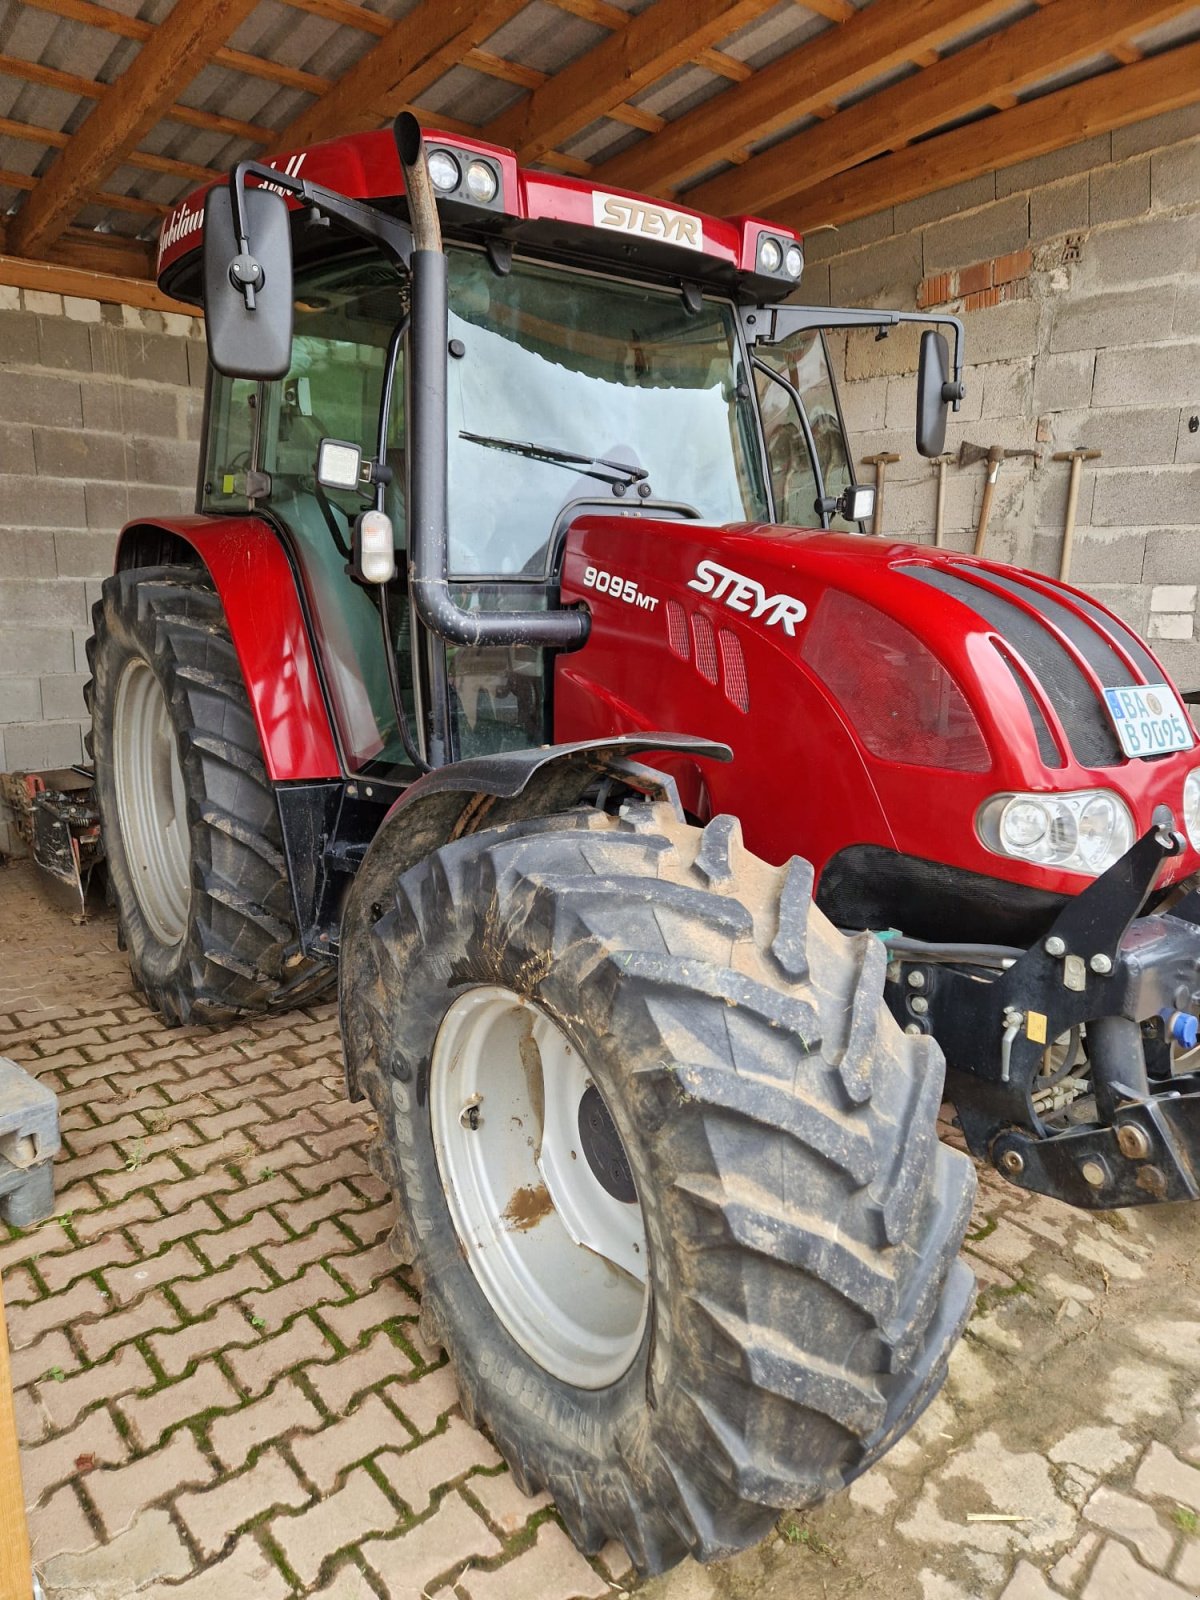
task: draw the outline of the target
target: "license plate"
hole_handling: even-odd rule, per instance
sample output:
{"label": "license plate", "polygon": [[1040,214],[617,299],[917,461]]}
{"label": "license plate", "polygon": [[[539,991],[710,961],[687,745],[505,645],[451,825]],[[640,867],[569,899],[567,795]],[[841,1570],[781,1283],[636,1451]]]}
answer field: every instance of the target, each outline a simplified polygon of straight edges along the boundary
{"label": "license plate", "polygon": [[1191,749],[1195,742],[1181,706],[1171,688],[1165,684],[1122,686],[1103,690],[1124,753],[1132,758]]}

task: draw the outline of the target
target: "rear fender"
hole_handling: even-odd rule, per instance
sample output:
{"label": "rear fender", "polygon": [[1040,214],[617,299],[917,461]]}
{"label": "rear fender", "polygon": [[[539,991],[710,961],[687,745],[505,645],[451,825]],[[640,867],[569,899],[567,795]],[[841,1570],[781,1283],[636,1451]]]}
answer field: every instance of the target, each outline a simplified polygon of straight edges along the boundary
{"label": "rear fender", "polygon": [[[654,733],[542,747],[465,760],[430,772],[409,787],[386,815],[359,869],[345,907],[341,931],[341,992],[372,980],[364,959],[368,942],[362,935],[380,916],[398,878],[420,860],[447,843],[474,832],[569,810],[598,782],[610,781],[617,790],[671,803],[681,822],[685,818],[674,781],[668,774],[629,759],[640,752],[669,752],[724,761],[733,759],[729,746],[680,734]],[[347,1066],[347,1089],[352,1100],[363,1097]]]}
{"label": "rear fender", "polygon": [[273,783],[339,777],[342,771],[325,695],[295,573],[280,538],[269,523],[255,516],[221,517],[181,516],[126,525],[119,537],[115,563],[117,571],[142,565],[187,564],[197,558],[207,569],[220,595],[259,735],[267,772]]}

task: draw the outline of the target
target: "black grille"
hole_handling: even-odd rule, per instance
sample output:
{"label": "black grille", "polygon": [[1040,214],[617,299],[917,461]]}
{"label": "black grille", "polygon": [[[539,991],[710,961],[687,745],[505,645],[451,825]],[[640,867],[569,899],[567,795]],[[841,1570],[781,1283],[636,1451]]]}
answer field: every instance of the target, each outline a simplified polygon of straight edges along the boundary
{"label": "black grille", "polygon": [[[906,566],[903,570],[913,578],[955,598],[973,610],[1019,653],[1042,685],[1061,722],[1077,760],[1086,767],[1108,767],[1120,764],[1124,758],[1106,711],[1080,667],[1050,631],[1011,600],[981,587],[965,576],[945,568]],[[1033,605],[1058,627],[1061,619],[1050,611],[1064,613],[1066,608],[1032,588],[988,571],[987,578]],[[1103,669],[1096,664],[1094,644],[1085,652],[1080,649],[1106,686],[1134,681],[1107,642],[1099,641],[1107,661]],[[1073,617],[1072,643],[1083,624]],[[1116,669],[1122,676],[1107,676]]]}
{"label": "black grille", "polygon": [[1040,755],[1044,765],[1050,768],[1062,768],[1064,762],[1044,715],[1024,675],[1004,651],[998,651],[1009,668],[1021,694],[1033,725]]}

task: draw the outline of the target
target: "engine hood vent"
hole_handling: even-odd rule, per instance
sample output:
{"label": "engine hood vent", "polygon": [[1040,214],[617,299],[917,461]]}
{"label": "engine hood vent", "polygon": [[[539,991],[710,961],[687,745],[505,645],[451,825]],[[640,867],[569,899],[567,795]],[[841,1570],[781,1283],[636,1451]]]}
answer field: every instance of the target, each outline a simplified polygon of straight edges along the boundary
{"label": "engine hood vent", "polygon": [[1077,762],[1089,768],[1120,766],[1125,759],[1097,685],[1111,687],[1162,680],[1163,673],[1135,634],[1074,592],[1057,598],[1018,571],[947,562],[938,565],[906,564],[900,568],[906,575],[956,599],[976,613],[1023,659],[1057,713]]}

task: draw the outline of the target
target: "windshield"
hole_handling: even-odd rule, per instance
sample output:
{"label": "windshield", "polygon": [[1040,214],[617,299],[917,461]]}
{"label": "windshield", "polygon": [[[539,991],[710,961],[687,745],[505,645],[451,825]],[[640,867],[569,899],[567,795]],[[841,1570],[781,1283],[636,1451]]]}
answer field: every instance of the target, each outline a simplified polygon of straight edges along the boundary
{"label": "windshield", "polygon": [[455,574],[530,575],[545,572],[557,515],[574,500],[611,500],[615,508],[648,488],[655,501],[683,502],[707,521],[718,523],[769,518],[750,388],[744,381],[732,305],[711,299],[689,312],[681,293],[518,261],[501,277],[482,253],[450,251],[449,476],[450,567]]}

